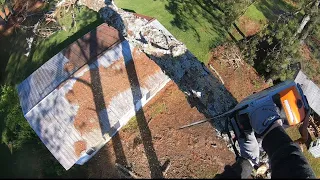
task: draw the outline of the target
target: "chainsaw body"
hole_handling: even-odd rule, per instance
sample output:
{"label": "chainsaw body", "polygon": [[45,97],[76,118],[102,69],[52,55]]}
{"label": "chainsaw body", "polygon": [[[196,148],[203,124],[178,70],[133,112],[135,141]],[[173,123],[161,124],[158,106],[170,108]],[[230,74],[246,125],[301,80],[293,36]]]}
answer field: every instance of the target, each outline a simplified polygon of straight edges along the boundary
{"label": "chainsaw body", "polygon": [[231,115],[231,124],[235,132],[236,136],[241,137],[245,137],[246,132],[253,132],[250,123],[250,114],[258,108],[263,106],[263,102],[268,101],[272,101],[276,104],[280,111],[280,116],[284,123],[284,128],[289,127],[298,124],[304,120],[308,110],[309,110],[309,105],[305,95],[304,95],[300,85],[292,81],[286,81],[281,83],[254,94],[246,98],[237,105],[234,109],[234,111]]}

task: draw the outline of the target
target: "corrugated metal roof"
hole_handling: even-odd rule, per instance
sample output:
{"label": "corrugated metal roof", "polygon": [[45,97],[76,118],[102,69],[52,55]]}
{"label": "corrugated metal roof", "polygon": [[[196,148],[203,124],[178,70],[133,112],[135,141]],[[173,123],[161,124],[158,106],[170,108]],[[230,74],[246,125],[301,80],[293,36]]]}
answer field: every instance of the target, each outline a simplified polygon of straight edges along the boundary
{"label": "corrugated metal roof", "polygon": [[[120,42],[120,38],[117,30],[103,23],[94,30],[86,34],[81,38],[63,50],[62,53],[59,53],[53,57],[44,64],[38,69],[34,72],[25,80],[20,84],[18,86],[18,92],[20,99],[20,103],[24,114],[25,114],[51,92],[60,84],[76,71],[84,65],[98,57],[101,53],[119,43]],[[71,62],[72,66],[70,69],[66,69],[67,64]]]}
{"label": "corrugated metal roof", "polygon": [[42,141],[48,149],[54,156],[63,166],[64,168],[69,169],[78,159],[74,152],[73,144],[78,141],[83,139],[78,131],[74,128],[73,123],[73,119],[76,113],[78,108],[76,106],[69,104],[67,100],[62,96],[58,90],[55,90],[51,93],[27,113],[25,117],[31,126]]}
{"label": "corrugated metal roof", "polygon": [[20,99],[20,103],[24,114],[25,114],[38,103],[57,87],[60,83],[67,79],[72,73],[76,71],[76,68],[70,72],[64,71],[64,66],[69,60],[64,57],[62,53],[59,53],[56,55],[34,72],[25,80],[20,84],[18,86],[18,92]]}
{"label": "corrugated metal roof", "polygon": [[63,50],[63,54],[67,57],[74,66],[80,67],[88,63],[92,60],[93,60],[100,55],[100,54],[108,49],[114,45],[119,43],[121,38],[120,39],[119,34],[117,30],[112,27],[108,26],[107,24],[103,23],[103,24],[97,27],[97,29],[90,32],[85,35],[84,36],[73,43],[67,48]]}
{"label": "corrugated metal roof", "polygon": [[[25,117],[31,126],[48,149],[66,170],[70,168],[80,159],[76,152],[75,144],[80,141],[85,142],[86,146],[84,153],[92,147],[97,147],[102,143],[106,143],[135,113],[135,109],[139,108],[143,105],[161,89],[168,82],[169,78],[159,69],[151,73],[140,83],[141,99],[134,105],[133,100],[132,90],[129,84],[126,90],[120,92],[112,97],[107,107],[98,112],[100,127],[86,133],[80,132],[74,124],[77,116],[82,105],[70,102],[66,97],[71,90],[75,92],[74,85],[87,73],[102,66],[104,71],[113,66],[116,62],[124,65],[124,61],[128,62],[132,61],[132,52],[134,48],[126,41],[114,46],[99,56],[99,58],[90,65],[85,65],[79,69],[68,73],[69,76],[62,70],[65,62],[69,60],[60,53],[56,56],[62,59],[54,58],[50,60],[32,75],[19,85],[19,91],[20,101],[22,105],[26,106],[24,109]],[[144,67],[151,67],[157,65],[152,61],[143,62]],[[112,80],[117,74],[106,77],[116,83],[120,83],[116,80]],[[59,74],[53,77],[60,77],[57,79],[48,76],[55,73]],[[27,94],[38,94],[43,94],[43,96],[29,96]],[[81,99],[89,98],[87,94],[82,94]],[[45,84],[48,86],[46,91],[40,88],[47,87],[41,84]],[[90,86],[83,84],[83,88],[90,88]],[[90,117],[85,116],[89,122],[91,121]],[[102,78],[101,83],[106,88]],[[113,88],[112,84],[107,87]],[[39,82],[42,86],[37,86]],[[36,86],[37,91],[33,90]],[[130,81],[130,77],[126,80]]]}
{"label": "corrugated metal roof", "polygon": [[301,87],[308,100],[310,106],[319,116],[320,114],[320,88],[314,83],[301,71],[300,70],[295,79],[295,82],[301,84]]}

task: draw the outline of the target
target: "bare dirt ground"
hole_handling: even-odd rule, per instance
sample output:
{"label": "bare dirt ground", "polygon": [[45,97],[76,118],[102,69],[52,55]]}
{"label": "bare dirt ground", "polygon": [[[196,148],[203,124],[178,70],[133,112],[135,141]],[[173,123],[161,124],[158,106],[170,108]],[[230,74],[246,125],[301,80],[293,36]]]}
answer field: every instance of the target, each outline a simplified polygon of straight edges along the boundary
{"label": "bare dirt ground", "polygon": [[[162,165],[166,160],[170,161],[170,166],[164,174],[164,178],[213,178],[215,174],[223,172],[225,166],[232,164],[235,160],[235,155],[227,149],[226,144],[223,140],[217,138],[215,131],[209,123],[204,124],[187,129],[177,130],[177,127],[205,118],[197,109],[190,107],[184,95],[173,82],[169,82],[169,84],[153,99],[143,108],[144,113],[148,122],[152,137],[152,142],[158,159]],[[114,178],[119,177],[115,169],[114,164],[117,160],[116,156],[123,151],[127,162],[131,167],[131,170],[143,178],[150,178],[150,171],[141,136],[134,118],[119,132],[119,136],[115,136],[93,159],[88,162],[88,176],[91,178]],[[116,145],[114,139],[121,139]]]}
{"label": "bare dirt ground", "polygon": [[240,28],[246,36],[252,36],[259,32],[261,29],[261,23],[260,23],[249,18],[245,16],[241,16],[238,21],[239,21],[240,27]]}
{"label": "bare dirt ground", "polygon": [[[233,96],[239,101],[252,94],[255,92],[258,92],[268,87],[269,87],[269,85],[265,83],[264,79],[260,77],[253,67],[245,63],[238,68],[234,69],[230,67],[225,63],[221,62],[219,59],[213,58],[212,58],[208,64],[211,64],[216,70],[220,75],[225,83],[224,85]],[[217,75],[212,70],[212,74]]]}

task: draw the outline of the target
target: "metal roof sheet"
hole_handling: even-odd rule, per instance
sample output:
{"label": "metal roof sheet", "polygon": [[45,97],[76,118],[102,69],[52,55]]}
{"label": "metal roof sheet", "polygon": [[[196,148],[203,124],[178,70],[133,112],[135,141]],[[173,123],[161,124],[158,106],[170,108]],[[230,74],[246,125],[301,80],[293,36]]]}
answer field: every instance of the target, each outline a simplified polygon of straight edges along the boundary
{"label": "metal roof sheet", "polygon": [[319,116],[320,114],[320,88],[313,82],[301,71],[300,70],[295,79],[295,82],[301,84],[301,87],[308,100],[310,106]]}
{"label": "metal roof sheet", "polygon": [[[77,155],[75,147],[76,142],[85,142],[86,146],[84,153],[92,147],[101,147],[101,143],[106,143],[135,113],[135,109],[140,108],[154,96],[170,79],[159,69],[151,73],[140,83],[141,99],[134,105],[132,91],[130,86],[125,90],[120,92],[112,97],[107,107],[98,112],[100,127],[86,133],[82,133],[75,126],[75,119],[82,105],[72,103],[66,98],[66,94],[74,89],[75,83],[87,73],[102,66],[104,67],[103,71],[111,68],[113,64],[117,63],[124,64],[124,58],[127,63],[132,60],[132,52],[135,48],[129,42],[125,41],[113,47],[100,55],[98,59],[94,61],[89,65],[85,65],[73,73],[73,75],[68,77],[62,73],[61,79],[65,81],[61,84],[62,80],[54,80],[55,84],[51,85],[52,82],[48,76],[47,83],[44,78],[42,83],[51,86],[46,89],[54,89],[32,107],[25,113],[25,117],[38,136],[48,149],[66,170],[70,168],[82,157]],[[48,65],[44,65],[41,70],[43,74],[48,74],[55,68],[63,68],[56,65],[50,69]],[[36,81],[31,81],[28,79],[22,84],[27,84],[29,89],[23,90],[31,90],[37,85]],[[68,60],[60,52],[58,56],[63,57],[63,61],[50,60],[48,63],[58,63],[65,62]],[[147,67],[158,67],[152,60],[142,63]],[[30,98],[34,96],[20,96],[21,105],[25,99],[28,103]],[[116,74],[106,77],[113,79]],[[84,94],[82,98],[87,98],[88,94]],[[22,88],[19,95],[24,95]],[[112,84],[106,87],[114,88]],[[85,117],[90,122],[90,117]],[[87,87],[84,83],[83,88]],[[42,90],[40,88],[37,92]],[[116,80],[111,81],[116,82]]]}
{"label": "metal roof sheet", "polygon": [[64,64],[70,61],[64,57],[62,53],[59,53],[44,64],[21,83],[18,86],[18,92],[20,99],[20,103],[24,114],[25,114],[38,103],[57,87],[60,83],[69,77],[71,73],[75,72],[76,68],[70,72],[66,72],[64,69]]}

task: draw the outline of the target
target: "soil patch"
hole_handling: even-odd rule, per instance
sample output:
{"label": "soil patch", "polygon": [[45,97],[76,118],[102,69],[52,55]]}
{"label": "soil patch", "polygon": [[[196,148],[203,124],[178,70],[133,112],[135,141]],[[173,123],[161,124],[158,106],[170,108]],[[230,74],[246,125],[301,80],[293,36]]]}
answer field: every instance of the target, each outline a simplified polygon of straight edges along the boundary
{"label": "soil patch", "polygon": [[109,105],[113,97],[130,88],[130,81],[132,81],[132,75],[136,73],[140,86],[144,87],[149,76],[161,70],[160,68],[143,53],[138,52],[135,48],[133,52],[133,60],[125,66],[124,60],[120,59],[107,68],[101,67],[85,72],[83,76],[79,77],[72,90],[67,93],[66,96],[70,103],[79,105],[79,109],[74,122],[75,127],[83,134],[94,130],[100,127],[98,117],[98,113]]}
{"label": "soil patch", "polygon": [[241,16],[239,19],[239,22],[240,28],[244,33],[247,37],[250,36],[254,35],[260,31],[261,29],[261,23],[260,23],[256,21],[252,20],[249,18],[245,16]]}
{"label": "soil patch", "polygon": [[[223,62],[216,58],[212,57],[208,65],[209,65],[213,66],[220,75],[225,83],[224,85],[233,96],[239,101],[252,94],[255,92],[258,92],[268,87],[270,86],[265,82],[263,78],[261,78],[254,68],[244,62],[244,65],[240,65],[240,67],[236,69],[232,68],[227,64]],[[213,71],[209,68],[214,75],[218,78],[215,73],[214,71]]]}
{"label": "soil patch", "polygon": [[[226,144],[223,140],[216,137],[216,133],[213,127],[208,123],[182,130],[177,130],[178,127],[204,118],[203,114],[199,113],[196,108],[191,108],[186,99],[185,96],[173,82],[169,82],[143,109],[152,134],[152,142],[159,160],[163,164],[166,160],[170,160],[170,166],[166,173],[164,174],[165,178],[212,178],[218,173],[223,172],[225,166],[235,162],[235,155],[227,148]],[[138,128],[134,131],[121,131],[119,132],[124,154],[129,165],[132,171],[144,178],[150,178],[150,172],[148,162],[142,142],[140,133]],[[89,164],[89,174],[99,171],[101,175],[94,175],[98,178],[107,178],[111,175],[108,174],[109,170],[102,165],[105,160],[102,158],[98,158],[100,153],[110,152],[111,164],[115,162],[116,152],[113,150],[114,142],[110,141],[94,158]],[[158,108],[164,104],[166,108]],[[119,148],[115,151],[121,151]]]}

